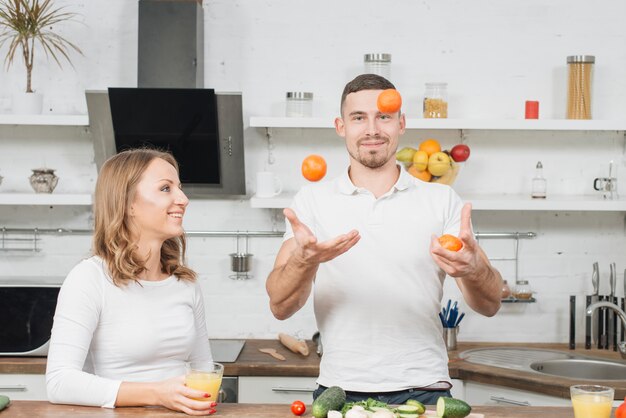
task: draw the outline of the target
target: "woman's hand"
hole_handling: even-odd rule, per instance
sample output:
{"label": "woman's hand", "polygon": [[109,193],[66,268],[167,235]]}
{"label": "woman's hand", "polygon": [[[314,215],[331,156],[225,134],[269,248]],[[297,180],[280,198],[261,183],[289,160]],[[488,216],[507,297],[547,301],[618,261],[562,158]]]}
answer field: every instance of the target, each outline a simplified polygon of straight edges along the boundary
{"label": "woman's hand", "polygon": [[[184,383],[184,376],[177,377],[156,383],[156,392],[158,404],[172,410],[183,412],[189,415],[200,416],[214,414],[216,411],[217,399],[210,399],[208,393],[187,387]],[[196,399],[204,399],[202,400],[194,400]]]}

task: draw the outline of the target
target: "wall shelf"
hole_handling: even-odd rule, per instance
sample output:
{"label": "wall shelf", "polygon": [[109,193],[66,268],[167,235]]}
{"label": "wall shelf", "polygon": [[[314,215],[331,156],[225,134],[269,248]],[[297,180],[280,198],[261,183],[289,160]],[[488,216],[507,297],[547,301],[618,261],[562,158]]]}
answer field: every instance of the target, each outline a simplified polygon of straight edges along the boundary
{"label": "wall shelf", "polygon": [[66,115],[56,114],[24,115],[0,114],[0,125],[26,125],[35,126],[39,125],[52,126],[89,126],[89,120],[87,115]]}
{"label": "wall shelf", "polygon": [[4,193],[0,192],[0,205],[12,205],[16,206],[21,205],[29,205],[52,206],[58,205],[73,206],[92,206],[92,194],[47,194],[25,193]]}
{"label": "wall shelf", "polygon": [[[626,120],[566,120],[550,119],[528,120],[519,119],[503,120],[443,119],[431,119],[407,118],[407,129],[436,130],[535,130],[564,131],[626,131]],[[334,128],[334,116],[324,117],[296,118],[292,117],[262,117],[252,116],[250,120],[250,127],[265,128]]]}
{"label": "wall shelf", "polygon": [[[462,194],[461,198],[466,202],[471,202],[474,210],[482,211],[493,210],[503,211],[510,210],[539,211],[626,211],[626,199],[605,200],[600,196],[573,195],[569,196],[550,196],[546,199],[533,199],[528,196],[499,194],[488,195],[470,194]],[[251,197],[250,202],[251,208],[262,208],[281,209],[287,207],[291,202],[295,193],[284,192],[274,198],[263,198]]]}

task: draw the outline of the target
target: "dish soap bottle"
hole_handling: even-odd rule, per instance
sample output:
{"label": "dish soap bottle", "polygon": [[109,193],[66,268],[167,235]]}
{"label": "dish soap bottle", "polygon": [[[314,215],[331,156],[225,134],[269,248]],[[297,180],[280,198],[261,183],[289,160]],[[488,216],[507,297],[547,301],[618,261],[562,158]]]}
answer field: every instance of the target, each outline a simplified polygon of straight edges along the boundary
{"label": "dish soap bottle", "polygon": [[536,166],[536,171],[535,176],[532,180],[532,185],[531,198],[546,198],[547,190],[547,180],[543,176],[543,172],[542,174],[543,168],[542,163],[539,161]]}

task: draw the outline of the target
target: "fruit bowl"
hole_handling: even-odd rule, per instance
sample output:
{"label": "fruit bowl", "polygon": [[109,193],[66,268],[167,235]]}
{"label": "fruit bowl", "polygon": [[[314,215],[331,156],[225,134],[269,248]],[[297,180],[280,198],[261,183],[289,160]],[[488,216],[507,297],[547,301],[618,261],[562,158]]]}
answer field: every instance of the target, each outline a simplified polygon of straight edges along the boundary
{"label": "fruit bowl", "polygon": [[419,148],[405,147],[400,150],[396,153],[396,160],[404,165],[407,172],[413,176],[423,181],[444,184],[451,186],[457,178],[463,164],[469,157],[470,153],[469,147],[464,144],[457,144],[449,150],[442,150],[440,143],[434,139],[426,139],[419,144]]}
{"label": "fruit bowl", "polygon": [[[450,169],[444,175],[440,176],[432,176],[427,171],[425,172],[429,174],[424,174],[424,171],[420,172],[411,167],[413,163],[400,162],[404,167],[408,173],[417,178],[424,181],[436,183],[445,184],[451,186],[453,185],[459,174],[464,163],[454,162],[456,161],[450,161]],[[430,175],[430,178],[427,177]]]}

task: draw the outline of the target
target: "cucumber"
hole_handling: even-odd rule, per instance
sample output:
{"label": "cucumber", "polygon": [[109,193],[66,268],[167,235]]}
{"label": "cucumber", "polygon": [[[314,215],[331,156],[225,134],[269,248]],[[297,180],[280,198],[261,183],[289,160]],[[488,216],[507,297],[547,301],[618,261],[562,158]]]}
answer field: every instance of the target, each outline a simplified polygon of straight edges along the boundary
{"label": "cucumber", "polygon": [[7,407],[10,403],[10,399],[6,396],[2,395],[0,395],[0,411],[1,411]]}
{"label": "cucumber", "polygon": [[411,405],[417,407],[418,409],[417,413],[421,415],[422,414],[424,414],[426,409],[424,404],[414,399],[408,399],[405,404],[407,405]]}
{"label": "cucumber", "polygon": [[401,414],[406,415],[412,415],[416,417],[420,414],[419,409],[419,407],[417,406],[407,404],[405,405],[401,405],[396,408],[396,411]]}
{"label": "cucumber", "polygon": [[329,411],[334,410],[340,411],[345,403],[346,399],[346,395],[344,390],[337,386],[331,386],[319,395],[317,399],[313,402],[311,410],[314,418],[326,418]]}
{"label": "cucumber", "polygon": [[467,403],[461,400],[447,397],[440,397],[437,402],[436,407],[437,417],[442,418],[463,418],[470,414],[472,408]]}

